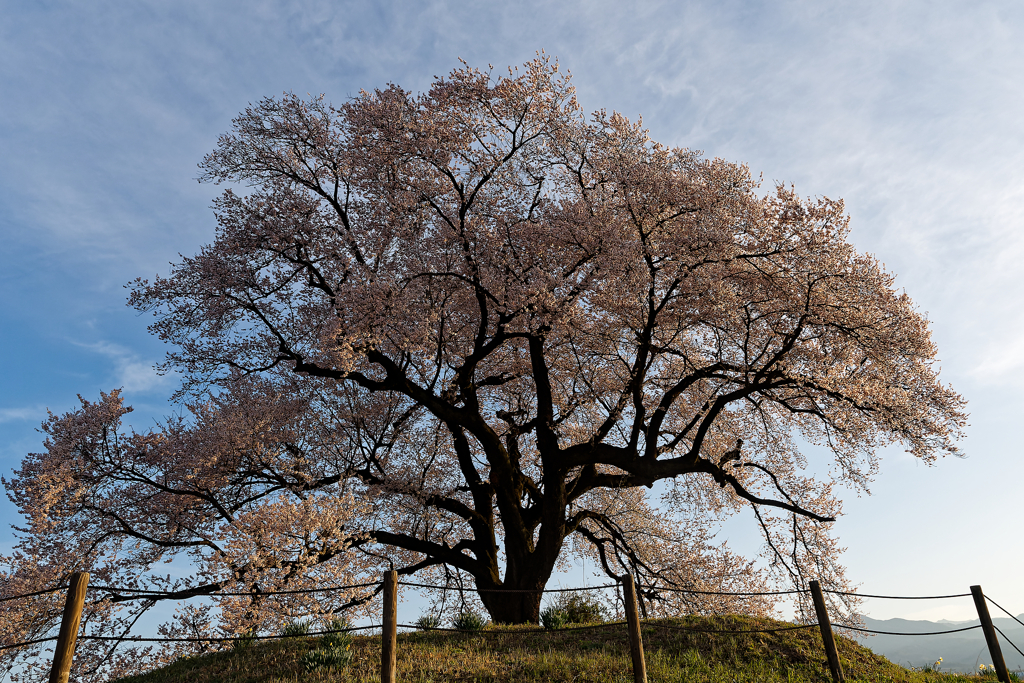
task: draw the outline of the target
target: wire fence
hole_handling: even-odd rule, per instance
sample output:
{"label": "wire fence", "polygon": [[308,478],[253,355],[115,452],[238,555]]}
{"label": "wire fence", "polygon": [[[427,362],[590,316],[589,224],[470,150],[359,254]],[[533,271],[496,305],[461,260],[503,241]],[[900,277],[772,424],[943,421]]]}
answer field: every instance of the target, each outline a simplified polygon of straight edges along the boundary
{"label": "wire fence", "polygon": [[[399,581],[398,586],[435,590],[460,590],[469,592],[522,594],[527,593],[576,593],[584,591],[605,590],[620,587],[618,583],[571,588],[520,589],[467,587]],[[376,587],[382,584],[378,581],[303,589],[248,592],[239,591],[199,593],[186,597],[268,597],[276,595],[308,594]],[[810,590],[800,589],[780,591],[745,592],[711,591],[668,586],[640,585],[643,590],[683,593],[697,595],[749,597],[807,594]],[[261,636],[191,638],[143,638],[131,636],[80,636],[84,640],[114,640],[156,642],[163,640],[170,642],[221,641],[261,639],[278,639],[292,636],[269,635]],[[867,598],[902,600],[929,600],[971,597],[971,593],[927,596],[900,596],[867,594],[822,588],[822,593]],[[873,634],[917,636],[949,634],[981,628],[981,624],[952,630],[929,632],[892,632],[875,630],[841,624],[838,628]],[[90,584],[88,589],[115,594],[130,594],[164,596],[171,592],[188,592],[184,591],[162,591]],[[67,590],[67,585],[54,588],[0,598],[0,602],[29,598]],[[403,628],[468,633],[479,633],[479,631],[436,627],[428,629],[418,625],[399,625]],[[816,627],[816,623],[774,629],[737,631],[745,633],[785,631]],[[55,640],[56,636],[10,645],[0,646],[2,650]],[[322,632],[324,634],[381,628],[377,625]],[[986,596],[990,602],[1023,627],[1023,622],[997,603]],[[691,631],[696,629],[656,624],[660,627]],[[624,622],[607,622],[586,628],[606,626]],[[537,629],[526,629],[520,632],[540,632]],[[494,633],[519,632],[505,629]],[[318,632],[304,635],[322,635]]]}
{"label": "wire fence", "polygon": [[[231,643],[327,636],[335,634],[381,629],[381,624],[366,625],[293,633],[179,637],[171,636],[150,637],[133,635],[108,636],[83,634],[77,639],[126,643]],[[137,595],[141,598],[190,593],[181,598],[241,597],[308,594],[376,588],[378,592],[384,586],[379,580],[353,584],[270,591],[203,591],[193,588],[166,591],[101,585],[89,586],[87,590],[116,595]],[[441,632],[488,636],[519,634],[536,634],[604,629],[627,625],[627,621],[613,621],[548,629],[537,626],[525,628],[471,629],[449,628],[424,624],[397,624],[397,619],[393,619],[394,628],[413,629],[423,632]],[[480,593],[539,594],[573,593],[621,588],[623,584],[618,583],[572,588],[545,588],[533,589],[464,587],[464,586],[395,581],[396,586],[432,590],[464,591]],[[668,623],[661,620],[643,619],[643,625],[660,629],[695,633],[738,634],[771,633],[822,628],[819,622],[765,628],[717,629],[699,628]],[[754,592],[709,591],[675,586],[646,585],[636,587],[646,592],[659,591],[698,595],[748,597],[796,595],[811,593],[808,589]],[[984,622],[973,625],[939,631],[913,632],[885,631],[844,624],[836,625],[841,629],[862,633],[892,636],[934,636],[961,633],[984,628]],[[844,596],[896,600],[937,600],[970,597],[975,593],[917,596],[883,595],[820,588],[821,593]],[[62,585],[53,588],[0,598],[0,602],[28,599],[68,590],[70,586]],[[59,640],[56,635],[0,646],[0,652]],[[1023,628],[1024,622],[987,596],[983,599],[995,606]],[[1024,653],[997,625],[990,624],[1001,637],[1023,657]],[[979,619],[983,620],[979,607]]]}

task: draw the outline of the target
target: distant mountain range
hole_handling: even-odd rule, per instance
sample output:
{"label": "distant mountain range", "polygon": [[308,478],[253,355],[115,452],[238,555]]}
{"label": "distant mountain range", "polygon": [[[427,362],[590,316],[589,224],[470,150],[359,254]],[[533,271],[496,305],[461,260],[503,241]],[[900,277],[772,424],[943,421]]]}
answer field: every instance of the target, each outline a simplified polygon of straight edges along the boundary
{"label": "distant mountain range", "polygon": [[[953,634],[929,636],[905,636],[871,635],[849,632],[858,642],[895,663],[910,667],[931,666],[942,656],[941,670],[968,672],[977,670],[979,664],[992,664],[981,628]],[[864,628],[875,630],[902,633],[921,633],[948,630],[976,625],[979,621],[954,622],[943,620],[937,622],[900,619],[878,620],[863,616]],[[1008,642],[1007,638],[1019,648],[1024,651],[1024,627],[1009,618],[993,618],[993,623],[1006,637],[997,635],[1006,665],[1011,671],[1024,669],[1024,657]],[[1024,613],[1017,618],[1024,622]]]}

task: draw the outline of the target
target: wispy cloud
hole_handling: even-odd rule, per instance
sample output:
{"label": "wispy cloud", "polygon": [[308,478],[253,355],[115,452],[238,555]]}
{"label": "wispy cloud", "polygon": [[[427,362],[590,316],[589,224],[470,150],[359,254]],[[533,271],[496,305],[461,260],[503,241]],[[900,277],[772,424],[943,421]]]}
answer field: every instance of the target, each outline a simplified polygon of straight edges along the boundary
{"label": "wispy cloud", "polygon": [[1015,325],[1003,325],[999,327],[1009,328],[1006,334],[990,340],[979,349],[977,363],[966,373],[973,379],[983,385],[991,386],[1010,385],[1024,372],[1024,326],[1019,323]]}
{"label": "wispy cloud", "polygon": [[14,422],[28,420],[37,420],[45,416],[46,408],[38,406],[30,406],[15,408],[0,408],[0,423]]}
{"label": "wispy cloud", "polygon": [[111,342],[102,341],[97,343],[86,344],[75,342],[77,346],[93,351],[106,357],[113,362],[115,383],[127,392],[142,393],[153,391],[165,387],[170,381],[168,377],[158,374],[152,362],[143,360],[132,350]]}

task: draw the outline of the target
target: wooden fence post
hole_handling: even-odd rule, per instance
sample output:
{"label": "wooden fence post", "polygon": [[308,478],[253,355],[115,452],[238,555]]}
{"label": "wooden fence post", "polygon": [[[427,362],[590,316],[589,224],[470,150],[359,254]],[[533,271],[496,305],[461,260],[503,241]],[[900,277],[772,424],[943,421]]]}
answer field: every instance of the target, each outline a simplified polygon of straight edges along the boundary
{"label": "wooden fence post", "polygon": [[635,683],[647,683],[646,667],[639,618],[635,584],[633,576],[627,573],[624,578],[624,599],[627,624]]}
{"label": "wooden fence post", "polygon": [[823,642],[826,652],[829,666],[834,683],[843,683],[845,679],[841,667],[829,617],[819,582],[812,579],[809,583]]}
{"label": "wooden fence post", "polygon": [[1010,679],[996,634],[982,589],[980,585],[975,585],[970,587],[991,657],[993,666],[995,667],[998,679],[1002,683],[1010,683]]}
{"label": "wooden fence post", "polygon": [[89,573],[81,572],[75,572],[71,576],[60,628],[49,679],[49,683],[68,683],[70,671],[73,659],[88,582],[90,577]]}
{"label": "wooden fence post", "polygon": [[382,636],[381,683],[395,683],[396,679],[397,589],[398,580],[397,571],[392,570],[384,573],[383,621]]}

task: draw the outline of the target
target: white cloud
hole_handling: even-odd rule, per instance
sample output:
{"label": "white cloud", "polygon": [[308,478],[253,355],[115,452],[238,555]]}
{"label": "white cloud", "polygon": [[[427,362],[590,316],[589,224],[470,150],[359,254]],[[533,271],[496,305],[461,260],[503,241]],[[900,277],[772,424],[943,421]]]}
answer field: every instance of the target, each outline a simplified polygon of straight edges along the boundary
{"label": "white cloud", "polygon": [[982,385],[1015,385],[1024,370],[1024,332],[1019,324],[1011,330],[991,341],[979,352],[980,359],[968,372],[969,376]]}
{"label": "white cloud", "polygon": [[45,415],[45,408],[41,406],[30,406],[32,407],[8,408],[0,408],[0,423],[28,420],[41,420]]}
{"label": "white cloud", "polygon": [[163,387],[169,382],[169,378],[158,374],[152,362],[144,361],[132,350],[116,344],[104,341],[90,344],[75,343],[77,345],[107,357],[114,363],[115,383],[127,392],[142,393],[153,391]]}

